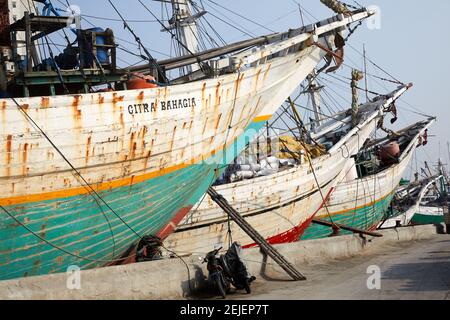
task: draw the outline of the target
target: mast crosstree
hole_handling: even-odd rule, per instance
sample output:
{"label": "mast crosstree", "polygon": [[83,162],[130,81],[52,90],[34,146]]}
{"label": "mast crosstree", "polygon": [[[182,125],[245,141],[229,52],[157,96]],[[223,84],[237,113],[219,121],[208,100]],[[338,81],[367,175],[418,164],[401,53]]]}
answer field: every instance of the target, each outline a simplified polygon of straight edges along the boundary
{"label": "mast crosstree", "polygon": [[[182,45],[178,45],[179,52],[179,56],[191,55],[199,52],[199,39],[197,23],[196,24],[197,19],[206,14],[206,11],[202,11],[192,16],[192,11],[187,0],[171,0],[172,5],[173,17],[169,20],[170,26],[165,31],[175,29],[179,43],[180,41]],[[187,73],[191,73],[200,69],[199,65],[196,63],[185,67]]]}

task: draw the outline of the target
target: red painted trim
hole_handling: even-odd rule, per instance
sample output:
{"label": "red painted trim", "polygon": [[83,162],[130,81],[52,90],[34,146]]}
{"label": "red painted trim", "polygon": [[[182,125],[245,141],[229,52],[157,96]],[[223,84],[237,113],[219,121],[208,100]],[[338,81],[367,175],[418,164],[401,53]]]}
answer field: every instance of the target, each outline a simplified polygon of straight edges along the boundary
{"label": "red painted trim", "polygon": [[373,226],[368,229],[368,231],[373,232],[371,231],[376,231],[378,229],[378,225],[379,225],[381,221],[378,221],[378,222],[373,225]]}
{"label": "red painted trim", "polygon": [[[170,235],[174,231],[176,227],[188,213],[189,213],[193,206],[192,205],[187,207],[182,208],[177,212],[172,220],[156,234],[156,235],[162,239],[163,239]],[[130,255],[127,259],[117,263],[109,264],[112,265],[124,265],[129,264],[136,263],[136,251],[137,243],[134,248],[131,250]]]}
{"label": "red painted trim", "polygon": [[164,239],[174,232],[177,226],[188,213],[189,213],[193,206],[191,204],[190,206],[182,208],[177,212],[172,220],[163,228],[159,231],[156,235],[162,239]]}
{"label": "red painted trim", "polygon": [[[317,210],[307,220],[302,222],[297,226],[285,232],[267,239],[267,242],[272,245],[277,244],[297,242],[298,241],[319,211],[323,208],[334,190],[332,187]],[[256,247],[259,246],[255,243],[243,246],[244,249]]]}

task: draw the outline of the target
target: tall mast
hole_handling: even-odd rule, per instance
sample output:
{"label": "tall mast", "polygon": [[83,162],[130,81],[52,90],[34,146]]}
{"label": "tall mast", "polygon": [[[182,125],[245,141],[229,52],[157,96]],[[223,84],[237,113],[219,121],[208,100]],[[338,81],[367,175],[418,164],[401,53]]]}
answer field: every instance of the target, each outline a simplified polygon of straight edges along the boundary
{"label": "tall mast", "polygon": [[364,78],[363,73],[353,68],[352,73],[352,79],[351,83],[352,93],[352,123],[355,127],[357,124],[357,119],[359,111],[359,107],[358,88],[358,82]]}
{"label": "tall mast", "polygon": [[448,171],[450,175],[450,142],[447,142],[447,146],[448,158],[448,162],[449,160],[448,165]]}
{"label": "tall mast", "polygon": [[316,77],[317,75],[315,71],[313,71],[307,78],[309,85],[308,91],[310,95],[312,103],[314,113],[314,117],[315,123],[314,128],[316,128],[320,127],[321,123],[322,119],[323,121],[321,106],[321,101],[320,92],[322,88],[318,85],[316,81]]}
{"label": "tall mast", "polygon": [[366,102],[369,102],[368,89],[368,85],[367,68],[367,61],[366,54],[365,43],[363,46],[364,68],[364,72],[365,82],[365,86]]}
{"label": "tall mast", "polygon": [[[170,24],[170,29],[175,29],[178,40],[181,44],[179,45],[180,51],[180,56],[194,54],[199,52],[197,19],[207,12],[201,12],[193,16],[188,0],[171,0],[172,5],[173,17],[169,22]],[[188,73],[198,70],[199,68],[198,64],[194,64],[186,67]]]}

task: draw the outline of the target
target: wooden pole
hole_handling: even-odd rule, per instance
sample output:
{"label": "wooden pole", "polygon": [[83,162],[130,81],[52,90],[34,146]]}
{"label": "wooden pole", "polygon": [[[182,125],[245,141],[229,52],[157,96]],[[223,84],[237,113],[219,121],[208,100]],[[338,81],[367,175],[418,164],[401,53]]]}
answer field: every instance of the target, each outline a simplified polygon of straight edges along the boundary
{"label": "wooden pole", "polygon": [[365,44],[363,44],[363,48],[364,64],[364,70],[365,84],[366,102],[369,102],[368,89],[368,85],[367,68],[367,64],[366,53]]}
{"label": "wooden pole", "polygon": [[255,243],[259,245],[261,250],[270,257],[289,275],[296,281],[306,280],[306,277],[299,272],[287,259],[283,256],[261,235],[235,210],[223,196],[219,194],[211,187],[207,191],[213,201],[220,207]]}
{"label": "wooden pole", "polygon": [[326,221],[315,219],[311,221],[313,222],[312,223],[332,228],[337,226],[338,227],[343,230],[349,231],[354,233],[367,235],[375,237],[382,237],[383,235],[379,233],[372,232],[354,228],[334,223],[335,224]]}

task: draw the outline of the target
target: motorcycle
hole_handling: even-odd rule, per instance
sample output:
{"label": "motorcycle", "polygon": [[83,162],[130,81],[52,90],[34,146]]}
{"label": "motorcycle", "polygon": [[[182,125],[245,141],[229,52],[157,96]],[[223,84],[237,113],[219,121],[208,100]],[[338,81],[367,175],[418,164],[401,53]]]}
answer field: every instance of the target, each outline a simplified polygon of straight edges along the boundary
{"label": "motorcycle", "polygon": [[226,294],[230,292],[231,284],[238,290],[245,290],[249,295],[251,292],[250,284],[257,279],[255,277],[250,275],[242,258],[242,247],[236,242],[230,246],[228,251],[223,256],[218,254],[222,248],[217,249],[208,253],[204,260],[207,264],[207,268],[209,272],[209,278],[211,283],[213,283],[220,293],[223,298],[226,298]]}
{"label": "motorcycle", "polygon": [[223,268],[221,264],[220,257],[217,256],[222,247],[208,253],[204,259],[203,263],[207,263],[207,269],[209,273],[209,281],[216,287],[220,294],[225,300],[226,294],[230,291],[230,283],[229,279],[225,276]]}
{"label": "motorcycle", "polygon": [[255,277],[250,275],[244,262],[242,258],[242,248],[240,244],[235,241],[230,247],[226,254],[220,257],[222,266],[223,266],[225,273],[234,287],[238,290],[245,290],[247,294],[250,294],[251,292],[250,284],[257,279]]}

